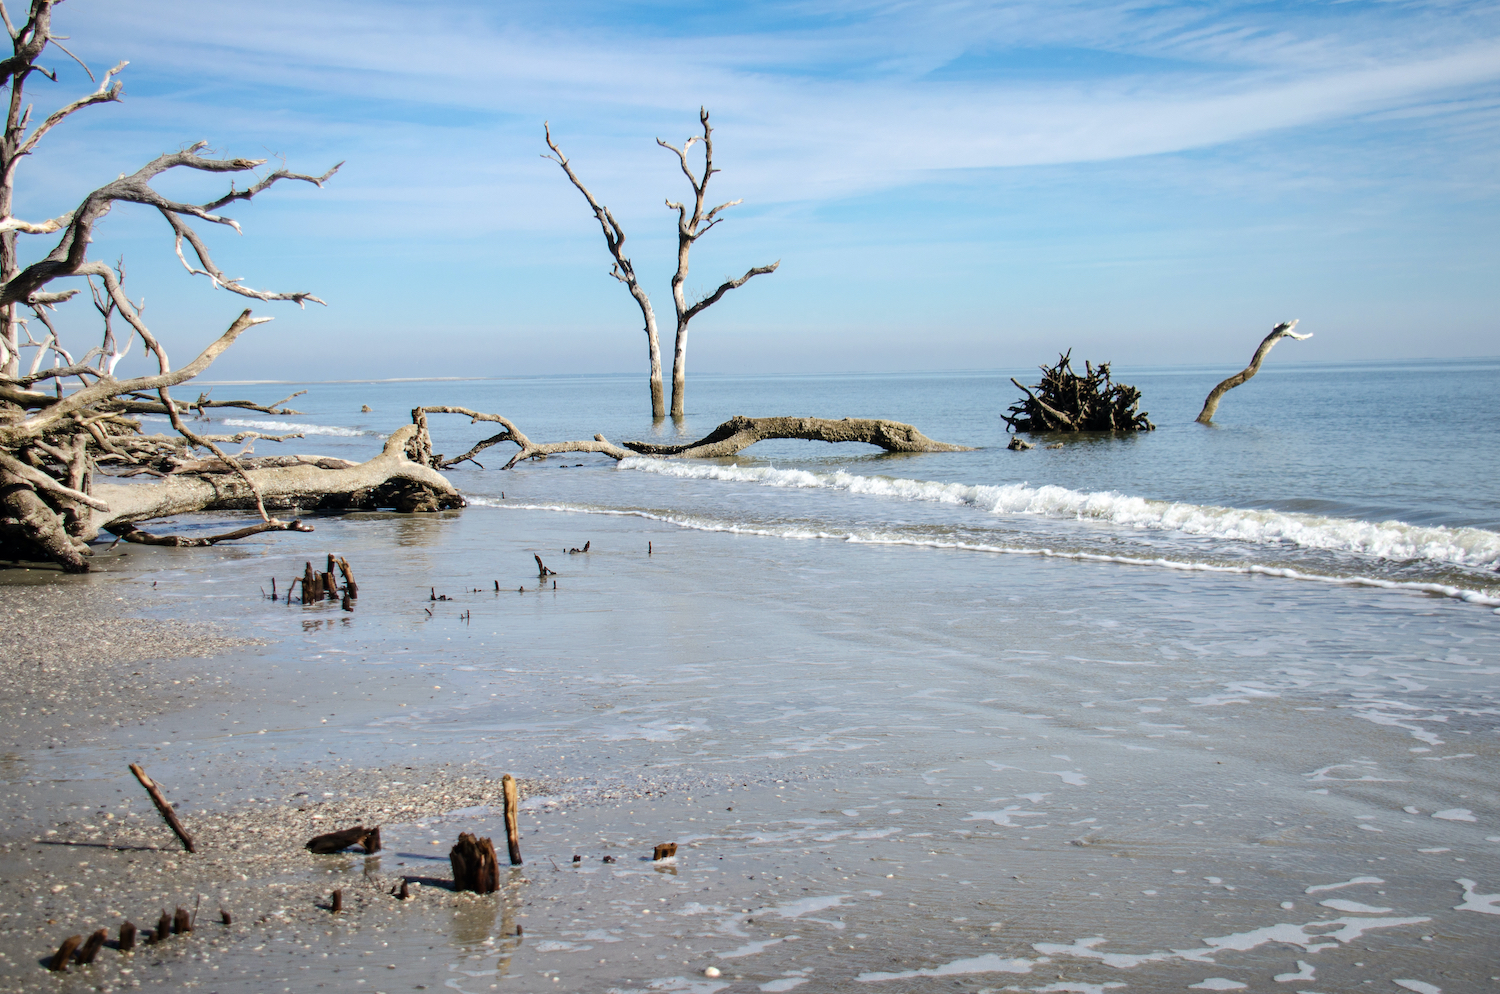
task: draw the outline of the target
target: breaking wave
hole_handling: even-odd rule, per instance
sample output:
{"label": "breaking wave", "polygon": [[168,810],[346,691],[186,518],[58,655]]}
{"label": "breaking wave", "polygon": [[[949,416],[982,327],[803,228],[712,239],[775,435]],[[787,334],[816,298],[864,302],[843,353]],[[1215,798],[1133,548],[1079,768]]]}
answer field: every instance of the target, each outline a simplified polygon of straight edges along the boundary
{"label": "breaking wave", "polygon": [[643,518],[691,530],[798,540],[831,540],[860,544],[906,546],[1152,567],[1189,572],[1256,575],[1345,586],[1358,586],[1430,594],[1491,607],[1500,606],[1500,597],[1493,591],[1472,589],[1444,583],[1409,580],[1396,580],[1372,576],[1328,574],[1270,564],[1202,562],[1158,556],[1132,556],[1048,547],[968,541],[877,530],[831,530],[797,525],[755,524],[718,520],[690,514],[666,513],[637,509],[616,509],[560,503],[529,503],[476,496],[468,498],[472,505],[520,511],[533,510]]}
{"label": "breaking wave", "polygon": [[222,423],[228,426],[241,427],[276,432],[281,434],[292,433],[300,433],[306,435],[322,435],[346,437],[353,437],[377,434],[372,432],[339,426],[327,426],[293,422],[235,418],[223,418]]}
{"label": "breaking wave", "polygon": [[1413,525],[1398,521],[1373,522],[1307,514],[1162,501],[1110,492],[1085,493],[1058,486],[1033,486],[1026,484],[976,485],[866,476],[845,472],[819,473],[804,470],[694,464],[630,457],[620,462],[618,468],[687,479],[714,479],[783,488],[829,489],[909,500],[965,505],[996,515],[1022,515],[1091,521],[1128,527],[1272,546],[1290,546],[1401,561],[1418,560],[1476,568],[1500,565],[1500,533],[1474,528]]}

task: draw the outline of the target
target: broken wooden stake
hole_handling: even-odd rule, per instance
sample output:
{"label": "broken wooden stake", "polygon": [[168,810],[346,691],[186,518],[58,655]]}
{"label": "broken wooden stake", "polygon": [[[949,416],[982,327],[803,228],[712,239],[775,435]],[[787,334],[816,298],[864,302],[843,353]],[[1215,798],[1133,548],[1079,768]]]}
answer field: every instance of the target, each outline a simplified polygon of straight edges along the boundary
{"label": "broken wooden stake", "polygon": [[652,861],[658,861],[672,857],[675,857],[677,849],[677,843],[665,843],[654,846]]}
{"label": "broken wooden stake", "polygon": [[85,965],[92,964],[98,953],[104,946],[108,934],[106,929],[100,928],[90,936],[76,955],[79,963]]}
{"label": "broken wooden stake", "polygon": [[354,608],[350,594],[346,592],[343,596],[341,603],[342,610],[349,612],[353,612]]}
{"label": "broken wooden stake", "polygon": [[548,569],[540,558],[539,554],[533,554],[539,570],[539,577],[544,579],[547,575],[556,575],[555,571]]}
{"label": "broken wooden stake", "polygon": [[317,584],[316,575],[311,566],[310,561],[306,561],[301,590],[303,604],[308,604],[320,599],[322,592],[321,584]]}
{"label": "broken wooden stake", "polygon": [[166,800],[157,784],[146,773],[139,764],[130,764],[129,769],[147,791],[158,811],[181,842],[187,852],[192,853],[196,852],[193,840],[185,830],[172,807]]}
{"label": "broken wooden stake", "polygon": [[221,922],[224,926],[228,926],[232,925],[232,917],[229,911],[221,908]]}
{"label": "broken wooden stake", "polygon": [[339,914],[342,910],[342,889],[336,889],[331,893],[330,904],[330,911],[334,914]]}
{"label": "broken wooden stake", "polygon": [[518,786],[512,775],[507,772],[502,779],[504,802],[504,820],[507,836],[511,866],[523,865],[519,842],[518,813]]}
{"label": "broken wooden stake", "polygon": [[478,838],[470,833],[463,832],[450,852],[450,861],[453,869],[455,890],[487,894],[498,890],[498,861],[492,841],[488,837]]}
{"label": "broken wooden stake", "polygon": [[398,888],[393,886],[391,894],[399,900],[404,901],[410,899],[408,882],[406,878],[402,878]]}
{"label": "broken wooden stake", "polygon": [[336,561],[339,569],[343,576],[344,580],[346,596],[352,600],[358,598],[358,586],[352,575],[352,571],[346,558],[338,557]]}
{"label": "broken wooden stake", "polygon": [[172,930],[173,934],[186,934],[193,932],[193,927],[190,915],[185,908],[178,907],[175,912],[172,923]]}
{"label": "broken wooden stake", "polygon": [[137,927],[127,919],[119,928],[117,947],[121,953],[129,952],[133,950],[136,943],[137,933]]}
{"label": "broken wooden stake", "polygon": [[170,915],[163,909],[153,934],[153,941],[158,943],[164,941],[171,933],[172,920]]}
{"label": "broken wooden stake", "polygon": [[305,843],[305,848],[315,854],[329,854],[336,853],[355,845],[360,845],[366,854],[373,854],[381,849],[380,825],[369,829],[359,825],[350,828],[317,836]]}
{"label": "broken wooden stake", "polygon": [[75,951],[83,940],[83,935],[74,935],[64,940],[48,964],[48,970],[52,972],[66,972],[66,966]]}

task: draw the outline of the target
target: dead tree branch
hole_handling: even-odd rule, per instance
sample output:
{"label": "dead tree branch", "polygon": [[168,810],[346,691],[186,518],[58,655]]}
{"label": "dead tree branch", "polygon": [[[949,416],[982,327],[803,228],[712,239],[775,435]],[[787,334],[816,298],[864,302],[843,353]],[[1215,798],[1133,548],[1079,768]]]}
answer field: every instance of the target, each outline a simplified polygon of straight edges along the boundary
{"label": "dead tree branch", "polygon": [[1209,393],[1199,414],[1195,420],[1198,424],[1209,425],[1224,394],[1230,390],[1243,384],[1257,374],[1264,360],[1276,343],[1284,337],[1300,340],[1311,338],[1312,334],[1295,334],[1292,329],[1298,324],[1297,319],[1277,324],[1266,338],[1260,343],[1249,364],[1245,369],[1221,382]]}
{"label": "dead tree branch", "polygon": [[577,176],[568,160],[551,136],[549,122],[544,122],[545,141],[552,153],[542,157],[558,163],[576,189],[584,196],[599,224],[614,262],[610,275],[626,286],[642,313],[648,344],[650,367],[650,388],[653,419],[659,420],[665,417],[662,372],[657,321],[647,293],[639,284],[632,262],[623,252],[626,235],[608,207],[600,204]]}
{"label": "dead tree branch", "polygon": [[[447,468],[472,459],[479,453],[492,446],[507,442],[515,443],[520,448],[501,469],[510,469],[520,461],[544,458],[548,455],[566,452],[583,452],[602,453],[618,460],[627,457],[632,453],[612,444],[600,434],[592,440],[545,443],[534,443],[508,419],[498,415],[474,411],[463,407],[432,406],[413,409],[412,416],[417,432],[407,452],[415,462],[438,469]],[[479,442],[463,455],[450,459],[432,453],[425,415],[433,413],[457,414],[469,417],[472,423],[486,422],[500,424],[505,430]]]}

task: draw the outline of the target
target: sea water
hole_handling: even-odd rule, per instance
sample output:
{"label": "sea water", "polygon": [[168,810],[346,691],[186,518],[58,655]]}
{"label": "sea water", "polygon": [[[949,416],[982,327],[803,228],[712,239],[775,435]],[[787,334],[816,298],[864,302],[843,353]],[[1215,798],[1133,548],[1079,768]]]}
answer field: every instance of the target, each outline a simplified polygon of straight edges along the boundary
{"label": "sea water", "polygon": [[[425,923],[450,952],[440,982],[455,990],[654,990],[1216,990],[1493,990],[1500,907],[1500,572],[1500,361],[1274,367],[1225,397],[1214,427],[1192,422],[1219,369],[1126,370],[1158,430],[1124,437],[1036,437],[1037,449],[1010,452],[1001,413],[1019,394],[1006,374],[692,378],[688,419],[653,426],[636,377],[309,384],[292,417],[214,411],[223,429],[304,432],[304,439],[255,447],[365,458],[422,403],[501,412],[534,439],[693,440],[730,416],[890,417],[975,451],[907,455],[797,441],[765,442],[729,459],[689,462],[567,454],[500,472],[515,446],[500,444],[450,472],[471,506],[442,515],[313,515],[314,535],[273,535],[214,551],[135,549],[128,576],[173,611],[187,605],[274,639],[275,723],[252,743],[209,733],[155,762],[302,762],[324,754],[363,766],[475,759],[518,774],[674,786],[662,800],[588,806],[565,789],[530,804],[532,867],[545,855],[560,866],[533,874],[524,941],[495,942],[500,927]],[[268,607],[255,590],[327,550],[350,557],[362,588],[357,609]],[[386,829],[387,845],[410,860],[465,826],[495,831],[493,811]],[[345,682],[372,702],[331,718],[287,717],[305,682]],[[434,414],[435,449],[454,456],[495,428]],[[671,868],[594,858],[665,841],[683,846]],[[432,691],[407,701],[381,696],[395,672],[431,674]],[[292,386],[220,386],[213,395],[275,400]],[[173,528],[222,528],[196,517]]]}

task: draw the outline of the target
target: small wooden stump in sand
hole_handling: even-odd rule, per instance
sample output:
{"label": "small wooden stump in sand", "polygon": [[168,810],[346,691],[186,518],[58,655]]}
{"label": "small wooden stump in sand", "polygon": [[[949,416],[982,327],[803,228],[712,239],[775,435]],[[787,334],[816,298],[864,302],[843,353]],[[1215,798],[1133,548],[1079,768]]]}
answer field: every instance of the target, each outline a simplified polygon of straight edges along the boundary
{"label": "small wooden stump in sand", "polygon": [[677,843],[664,843],[655,845],[652,858],[654,862],[669,858],[675,857],[677,850]]}
{"label": "small wooden stump in sand", "polygon": [[504,802],[504,816],[511,866],[523,865],[519,841],[518,816],[518,787],[513,777],[508,772],[502,779]]}
{"label": "small wooden stump in sand", "polygon": [[66,972],[67,964],[76,950],[83,941],[83,935],[74,935],[65,939],[52,958],[48,965],[49,972]]}
{"label": "small wooden stump in sand", "polygon": [[334,914],[339,914],[342,910],[342,889],[337,889],[332,892],[330,900],[330,911]]}
{"label": "small wooden stump in sand", "polygon": [[478,838],[470,833],[463,832],[450,852],[450,859],[454,875],[455,891],[468,891],[483,894],[492,893],[498,890],[498,860],[491,838]]}
{"label": "small wooden stump in sand", "polygon": [[123,953],[132,951],[135,947],[137,935],[137,927],[131,922],[127,920],[120,925],[117,947],[119,951]]}
{"label": "small wooden stump in sand", "polygon": [[165,940],[171,933],[172,920],[170,915],[163,909],[154,932],[154,941],[159,943]]}
{"label": "small wooden stump in sand", "polygon": [[92,963],[107,940],[107,930],[101,927],[89,937],[77,954],[77,960],[80,964],[87,965]]}
{"label": "small wooden stump in sand", "polygon": [[172,930],[173,934],[187,934],[193,931],[192,919],[188,912],[185,908],[177,907],[172,924]]}

